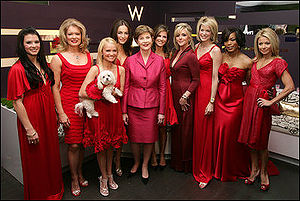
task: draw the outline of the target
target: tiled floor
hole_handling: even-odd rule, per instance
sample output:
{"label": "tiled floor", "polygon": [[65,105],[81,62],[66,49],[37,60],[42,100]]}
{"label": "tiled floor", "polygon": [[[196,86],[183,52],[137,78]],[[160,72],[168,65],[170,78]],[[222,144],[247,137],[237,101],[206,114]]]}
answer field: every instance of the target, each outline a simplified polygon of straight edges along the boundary
{"label": "tiled floor", "polygon": [[[85,162],[83,169],[85,177],[89,180],[90,187],[82,188],[82,194],[78,197],[73,197],[70,192],[70,173],[68,170],[63,174],[65,186],[64,200],[76,199],[81,200],[96,200],[100,199],[111,200],[154,200],[158,199],[165,200],[208,200],[210,199],[215,200],[219,199],[224,200],[234,200],[238,199],[249,200],[275,199],[278,200],[299,200],[299,166],[294,165],[275,159],[271,159],[280,171],[280,175],[270,177],[271,187],[268,192],[261,192],[259,189],[259,180],[250,186],[243,184],[242,180],[235,182],[220,182],[219,180],[213,179],[205,189],[200,190],[191,173],[187,174],[175,171],[167,166],[163,171],[150,169],[150,180],[148,184],[144,185],[141,180],[141,172],[132,178],[128,179],[126,175],[119,177],[115,176],[115,179],[119,186],[119,190],[110,190],[110,195],[106,197],[101,196],[99,192],[99,183],[97,178],[100,174],[95,157],[92,157],[90,161]],[[23,186],[3,168],[1,168],[1,199],[14,200],[19,200],[23,199]],[[131,158],[122,158],[122,164],[124,171],[129,171],[133,161]]]}

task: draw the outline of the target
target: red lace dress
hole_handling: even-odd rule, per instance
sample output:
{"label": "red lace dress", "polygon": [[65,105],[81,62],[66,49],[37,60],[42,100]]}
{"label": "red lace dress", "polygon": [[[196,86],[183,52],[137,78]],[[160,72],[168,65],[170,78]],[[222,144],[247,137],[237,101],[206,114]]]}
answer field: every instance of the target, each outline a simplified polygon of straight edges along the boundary
{"label": "red lace dress", "polygon": [[[211,93],[212,78],[213,62],[211,57],[210,52],[213,48],[218,46],[214,45],[209,51],[204,54],[198,59],[200,68],[200,83],[197,89],[196,88],[195,99],[194,126],[193,145],[193,174],[196,181],[208,183],[211,179],[213,175],[213,170],[214,166],[213,161],[213,146],[214,148],[213,139],[213,131],[214,113],[208,115],[204,115],[206,107],[210,101]],[[198,46],[195,51],[197,55]]]}
{"label": "red lace dress", "polygon": [[215,103],[214,133],[214,141],[215,171],[214,177],[223,181],[236,181],[238,177],[244,177],[249,175],[250,171],[250,157],[248,147],[237,142],[238,135],[240,130],[240,122],[241,124],[244,95],[242,83],[245,79],[247,69],[242,69],[235,67],[229,68],[228,63],[223,63],[219,68],[219,83]]}
{"label": "red lace dress", "polygon": [[257,63],[254,63],[251,72],[251,76],[250,85],[247,89],[245,94],[243,110],[243,115],[240,132],[238,140],[240,142],[248,145],[250,148],[258,150],[263,150],[268,148],[269,133],[271,128],[272,118],[270,111],[270,107],[258,107],[257,103],[257,99],[263,96],[264,90],[270,90],[272,86],[274,86],[276,82],[281,76],[284,71],[287,70],[287,64],[285,60],[278,58],[274,58],[270,63],[263,67],[257,70]]}
{"label": "red lace dress", "polygon": [[[95,153],[100,152],[109,148],[110,147],[119,148],[123,142],[125,145],[128,141],[124,124],[122,117],[122,113],[121,108],[120,99],[118,99],[118,103],[111,103],[103,99],[99,100],[100,96],[99,95],[94,104],[95,106],[95,111],[97,111],[99,115],[98,117],[94,117],[90,118],[86,117],[86,123],[85,127],[83,143],[84,147],[94,146]],[[119,66],[117,66],[117,81],[115,87],[120,89],[120,83]],[[89,89],[91,91],[97,81],[96,79],[87,86],[86,90],[89,95]],[[97,65],[99,72],[100,73],[99,65]]]}
{"label": "red lace dress", "polygon": [[90,53],[86,53],[87,58],[88,62],[84,65],[74,65],[69,63],[62,55],[63,54],[57,53],[62,62],[61,73],[61,79],[62,85],[60,93],[61,95],[61,100],[63,109],[70,121],[70,128],[64,128],[65,136],[65,143],[69,144],[78,143],[82,143],[84,127],[84,117],[80,117],[79,115],[75,113],[75,105],[80,102],[78,94],[82,84],[88,72],[91,67],[91,60]]}
{"label": "red lace dress", "polygon": [[171,71],[170,70],[170,60],[171,59],[167,58],[163,60],[166,68],[166,77],[167,75],[166,84],[166,104],[165,117],[164,126],[169,125],[179,124],[178,123],[177,115],[176,113],[173,102],[172,93],[170,82]]}
{"label": "red lace dress", "polygon": [[62,177],[61,161],[60,158],[57,119],[54,101],[50,85],[50,81],[47,79],[47,84],[41,84],[37,89],[31,89],[30,85],[27,79],[24,68],[19,60],[11,68],[8,75],[8,83],[7,100],[16,100],[21,98],[24,93],[23,104],[26,110],[29,119],[33,127],[37,132],[39,136],[39,144],[29,144],[26,134],[26,131],[18,117],[17,121],[20,149],[22,166],[24,190],[24,200],[47,200],[62,199],[64,188]]}

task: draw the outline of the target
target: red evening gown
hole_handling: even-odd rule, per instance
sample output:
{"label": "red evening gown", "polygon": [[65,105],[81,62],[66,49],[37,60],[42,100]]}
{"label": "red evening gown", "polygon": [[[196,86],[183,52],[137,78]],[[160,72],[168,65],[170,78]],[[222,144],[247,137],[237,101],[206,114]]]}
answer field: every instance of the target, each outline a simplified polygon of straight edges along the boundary
{"label": "red evening gown", "polygon": [[37,132],[39,136],[39,144],[29,144],[27,139],[26,132],[19,118],[17,120],[18,132],[21,156],[24,188],[24,200],[46,200],[61,199],[63,195],[64,189],[59,148],[57,120],[54,101],[50,85],[50,81],[47,78],[47,84],[41,84],[37,89],[31,89],[25,73],[25,71],[20,61],[18,61],[10,69],[8,77],[8,85],[7,100],[16,100],[21,98],[23,93],[24,95],[23,104],[26,110],[29,119],[33,127]]}
{"label": "red evening gown", "polygon": [[[214,164],[213,157],[214,159],[213,146],[213,132],[214,112],[209,115],[204,115],[206,107],[210,101],[211,93],[212,78],[213,62],[211,57],[210,52],[213,48],[218,46],[215,45],[207,52],[200,57],[198,61],[200,69],[200,84],[196,90],[195,97],[194,129],[193,144],[193,174],[196,181],[201,182],[208,183],[212,178],[214,172],[213,170]],[[198,46],[195,51],[197,55]]]}
{"label": "red evening gown", "polygon": [[258,70],[257,69],[257,63],[254,63],[251,72],[251,76],[250,85],[247,89],[245,94],[243,110],[243,115],[240,132],[239,136],[238,141],[242,143],[247,144],[250,148],[258,150],[263,150],[268,148],[269,135],[272,121],[272,117],[270,111],[270,107],[257,107],[257,99],[263,95],[264,90],[270,90],[272,86],[274,86],[277,80],[281,78],[282,73],[287,69],[287,64],[285,60],[279,58],[275,58],[268,64]]}
{"label": "red evening gown", "polygon": [[[183,51],[174,66],[170,67],[171,71],[172,79],[172,83],[171,87],[172,91],[174,107],[176,111],[179,124],[174,126],[173,132],[171,136],[171,167],[177,171],[192,172],[193,146],[194,108],[194,93],[199,83],[199,66],[196,56],[190,46]],[[182,111],[180,103],[179,105],[179,100],[182,96],[187,90],[191,92],[188,102],[190,105],[187,111]],[[178,52],[176,52],[170,61],[171,65]]]}
{"label": "red evening gown", "polygon": [[219,83],[215,103],[214,133],[215,156],[215,172],[214,177],[223,181],[236,181],[238,177],[244,177],[250,175],[250,154],[247,146],[237,142],[238,135],[240,130],[242,115],[243,102],[244,96],[242,83],[245,79],[247,69],[241,69],[234,67],[229,68],[228,63],[223,63],[219,69]]}
{"label": "red evening gown", "polygon": [[[109,148],[110,147],[118,148],[124,143],[125,145],[128,141],[124,124],[122,117],[122,113],[121,108],[120,99],[117,99],[118,103],[111,103],[103,99],[95,101],[95,111],[97,111],[99,115],[98,117],[94,117],[90,118],[86,117],[86,123],[85,127],[83,143],[84,147],[90,146],[94,146],[95,153],[100,152]],[[117,81],[115,87],[120,89],[120,83],[119,66],[117,66]],[[97,81],[97,78],[87,86],[86,91],[88,92],[94,86]],[[100,71],[98,64],[97,66],[100,74]]]}
{"label": "red evening gown", "polygon": [[71,124],[69,128],[64,128],[65,136],[65,143],[70,144],[78,143],[82,143],[84,128],[84,117],[80,117],[79,115],[75,113],[75,105],[80,102],[78,94],[82,84],[88,72],[91,67],[91,60],[90,53],[86,53],[87,58],[88,62],[84,65],[74,65],[69,63],[62,55],[63,54],[57,53],[62,62],[61,73],[61,79],[62,85],[60,93],[61,95],[61,100],[63,109],[69,119]]}
{"label": "red evening gown", "polygon": [[178,124],[178,121],[176,112],[174,107],[172,94],[170,80],[171,73],[170,68],[170,60],[171,59],[167,58],[163,60],[166,68],[166,104],[165,117],[164,126]]}

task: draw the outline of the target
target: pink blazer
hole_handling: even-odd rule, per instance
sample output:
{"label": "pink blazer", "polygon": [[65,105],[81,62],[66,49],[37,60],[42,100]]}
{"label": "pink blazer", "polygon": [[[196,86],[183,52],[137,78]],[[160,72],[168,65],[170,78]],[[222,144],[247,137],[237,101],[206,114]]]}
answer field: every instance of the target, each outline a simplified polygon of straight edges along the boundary
{"label": "pink blazer", "polygon": [[125,75],[125,79],[124,94],[122,101],[122,112],[127,114],[127,106],[131,106],[139,108],[148,108],[159,107],[159,114],[164,114],[165,112],[166,81],[166,70],[164,64],[163,58],[155,53],[151,52],[146,65],[144,63],[142,56],[140,52],[128,57],[125,66],[126,71]]}

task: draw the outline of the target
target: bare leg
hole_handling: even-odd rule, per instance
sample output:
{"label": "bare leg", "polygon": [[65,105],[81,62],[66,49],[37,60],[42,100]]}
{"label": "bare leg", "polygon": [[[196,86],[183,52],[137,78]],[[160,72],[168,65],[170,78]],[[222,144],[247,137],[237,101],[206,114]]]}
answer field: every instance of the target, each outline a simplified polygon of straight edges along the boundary
{"label": "bare leg", "polygon": [[256,177],[259,173],[259,171],[260,171],[258,162],[259,160],[259,154],[257,150],[253,150],[253,148],[250,152],[251,160],[251,172],[249,178],[248,176],[249,180],[254,181]]}
{"label": "bare leg", "polygon": [[113,151],[111,147],[107,149],[106,152],[106,167],[107,175],[112,175],[112,165],[113,155]]}
{"label": "bare leg", "polygon": [[147,178],[149,177],[148,168],[148,163],[151,156],[152,150],[154,143],[145,143],[143,148],[144,148],[143,158],[142,171],[142,176],[143,178]]}
{"label": "bare leg", "polygon": [[158,165],[157,160],[155,148],[155,143],[153,146],[151,158],[151,164],[154,168],[155,167]]}
{"label": "bare leg", "polygon": [[114,161],[114,162],[116,166],[116,172],[118,176],[122,176],[122,171],[120,161],[122,150],[123,144],[121,144],[120,149],[119,147],[116,151],[116,155]]}
{"label": "bare leg", "polygon": [[68,149],[68,159],[71,175],[71,191],[80,190],[80,188],[78,180],[78,172],[79,162],[80,148],[79,144],[69,144]]}
{"label": "bare leg", "polygon": [[265,184],[267,185],[269,184],[269,180],[267,171],[268,157],[268,150],[266,149],[264,150],[262,150],[258,153],[260,153],[261,161],[261,170],[260,174],[261,180],[261,184]]}
{"label": "bare leg", "polygon": [[107,180],[108,182],[107,166],[106,168],[107,160],[106,158],[107,152],[105,149],[104,151],[98,152],[97,155],[98,166],[99,166],[102,176],[100,178],[100,192],[103,196],[107,196],[109,194]]}
{"label": "bare leg", "polygon": [[134,158],[134,164],[130,171],[131,173],[135,173],[137,170],[139,166],[140,160],[140,144],[138,143],[131,143],[131,148]]}
{"label": "bare leg", "polygon": [[166,142],[167,138],[166,127],[161,127],[160,130],[160,141],[159,139],[160,145],[160,166],[166,166],[165,155],[164,156],[165,152]]}
{"label": "bare leg", "polygon": [[85,182],[85,178],[83,176],[82,169],[82,165],[84,157],[84,153],[85,151],[83,146],[82,144],[80,145],[79,158],[78,170],[79,182],[81,183]]}

